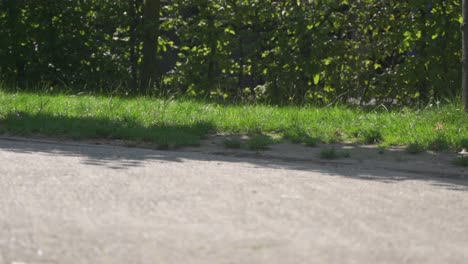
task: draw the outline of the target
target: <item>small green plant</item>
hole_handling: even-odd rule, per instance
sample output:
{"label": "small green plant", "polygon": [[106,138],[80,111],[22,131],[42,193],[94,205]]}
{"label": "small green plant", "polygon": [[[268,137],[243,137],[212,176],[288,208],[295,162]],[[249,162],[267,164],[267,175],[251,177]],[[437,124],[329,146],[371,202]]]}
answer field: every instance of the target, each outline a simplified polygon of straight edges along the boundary
{"label": "small green plant", "polygon": [[379,143],[383,141],[383,137],[380,131],[381,130],[378,130],[373,128],[371,129],[370,129],[362,131],[361,136],[365,144],[375,144]]}
{"label": "small green plant", "polygon": [[435,139],[430,142],[429,143],[429,147],[431,150],[438,151],[443,151],[449,149],[449,143],[447,139],[444,135],[440,135],[440,133]]}
{"label": "small green plant", "polygon": [[468,167],[468,156],[463,156],[465,157],[457,157],[457,158],[453,160],[453,164],[455,165],[464,167]]}
{"label": "small green plant", "polygon": [[315,147],[319,144],[319,139],[315,137],[310,136],[308,132],[306,132],[298,130],[291,130],[284,133],[284,138],[288,139],[293,143],[297,144],[299,143],[303,143],[307,146],[311,147]]}
{"label": "small green plant", "polygon": [[335,148],[331,147],[332,148],[325,148],[321,149],[320,154],[320,158],[325,159],[335,159],[339,157],[339,156]]}
{"label": "small green plant", "polygon": [[247,145],[250,150],[264,150],[268,149],[268,146],[275,143],[275,142],[270,136],[264,135],[258,135],[251,138],[247,141]]}
{"label": "small green plant", "polygon": [[327,134],[329,135],[324,135],[324,140],[322,140],[326,143],[330,144],[334,144],[341,143],[342,142],[342,138],[338,135],[332,134]]}
{"label": "small green plant", "polygon": [[396,161],[400,162],[404,162],[408,161],[408,158],[404,156],[398,156],[396,159]]}
{"label": "small green plant", "polygon": [[421,144],[417,142],[413,142],[415,143],[409,143],[411,144],[407,145],[406,149],[405,149],[407,153],[412,154],[418,154],[424,152],[426,150],[424,146]]}
{"label": "small green plant", "polygon": [[350,158],[351,156],[351,152],[349,151],[342,151],[341,154],[342,157],[346,158]]}
{"label": "small green plant", "polygon": [[240,140],[232,139],[227,139],[223,141],[223,145],[227,148],[232,149],[237,149],[241,148],[241,142]]}
{"label": "small green plant", "polygon": [[319,143],[319,139],[314,137],[307,137],[303,140],[305,145],[309,147],[316,147],[318,144]]}
{"label": "small green plant", "polygon": [[288,131],[284,133],[284,138],[289,139],[292,143],[297,144],[302,142],[304,138],[304,133],[299,132],[294,128],[289,128],[289,130]]}

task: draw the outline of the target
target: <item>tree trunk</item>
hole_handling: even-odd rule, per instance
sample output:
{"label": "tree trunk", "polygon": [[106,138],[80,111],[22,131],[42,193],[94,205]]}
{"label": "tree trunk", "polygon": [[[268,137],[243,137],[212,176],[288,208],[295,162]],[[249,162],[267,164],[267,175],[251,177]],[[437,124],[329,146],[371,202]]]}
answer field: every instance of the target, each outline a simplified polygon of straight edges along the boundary
{"label": "tree trunk", "polygon": [[463,70],[462,74],[463,74],[462,80],[463,102],[465,112],[468,112],[468,23],[468,0],[463,0],[462,6],[463,12],[463,22],[461,26],[462,33],[463,49],[463,55],[462,60]]}
{"label": "tree trunk", "polygon": [[14,66],[10,68],[12,81],[16,84],[26,78],[23,78],[24,67],[23,58],[21,55],[20,45],[19,45],[22,41],[20,38],[20,32],[22,32],[20,20],[21,16],[20,2],[13,0],[8,0],[4,2],[6,13],[6,20],[7,39],[5,40],[10,50],[8,54],[8,60],[13,61]]}
{"label": "tree trunk", "polygon": [[129,0],[129,4],[128,9],[129,7],[130,29],[130,66],[131,80],[130,85],[132,90],[137,89],[138,83],[137,67],[138,63],[137,52],[137,34],[138,18],[136,14],[137,4],[135,0]]}
{"label": "tree trunk", "polygon": [[160,0],[145,0],[143,8],[143,54],[142,69],[140,83],[140,87],[144,89],[148,89],[153,87],[158,77],[158,71],[157,58],[158,46],[159,24],[159,15],[161,4]]}

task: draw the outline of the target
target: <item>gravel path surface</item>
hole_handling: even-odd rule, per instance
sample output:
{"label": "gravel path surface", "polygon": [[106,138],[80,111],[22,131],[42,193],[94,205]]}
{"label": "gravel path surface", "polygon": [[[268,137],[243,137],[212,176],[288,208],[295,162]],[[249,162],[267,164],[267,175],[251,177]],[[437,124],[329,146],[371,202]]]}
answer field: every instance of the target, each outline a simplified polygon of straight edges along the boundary
{"label": "gravel path surface", "polygon": [[96,146],[76,143],[69,144],[0,139],[0,264],[37,263],[94,263],[171,263],[238,264],[279,263],[468,263],[468,180],[439,178],[381,169],[365,169],[352,165],[333,165],[221,156],[189,152],[169,152],[111,146]]}

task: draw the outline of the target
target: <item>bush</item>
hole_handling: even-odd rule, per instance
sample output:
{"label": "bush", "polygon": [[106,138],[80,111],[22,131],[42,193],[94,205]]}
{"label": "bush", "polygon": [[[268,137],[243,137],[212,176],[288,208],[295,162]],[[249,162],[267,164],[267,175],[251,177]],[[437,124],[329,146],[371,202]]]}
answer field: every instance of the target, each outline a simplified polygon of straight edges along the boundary
{"label": "bush", "polygon": [[[88,1],[5,1],[0,6],[0,40],[0,51],[4,51],[0,60],[0,79],[23,84],[43,84],[53,89],[62,86],[64,90],[73,89],[81,91],[85,89],[97,92],[137,92],[134,86],[142,68],[138,60],[145,30],[159,32],[159,66],[158,87],[138,91],[168,94],[178,93],[193,97],[227,100],[246,100],[250,103],[261,101],[277,104],[286,103],[310,103],[328,105],[337,101],[378,104],[390,103],[411,104],[419,101],[428,102],[432,96],[447,97],[457,93],[460,86],[460,52],[461,34],[459,30],[459,0],[435,1],[379,1],[371,0],[349,1],[290,1],[257,0],[247,1],[192,1],[182,0],[166,1],[162,7],[160,28],[145,27],[142,1],[130,1],[134,4],[130,8],[127,1]],[[47,21],[59,17],[67,18],[54,20],[53,29]],[[12,32],[27,32],[27,34],[12,34]],[[33,48],[37,42],[40,48]]]}

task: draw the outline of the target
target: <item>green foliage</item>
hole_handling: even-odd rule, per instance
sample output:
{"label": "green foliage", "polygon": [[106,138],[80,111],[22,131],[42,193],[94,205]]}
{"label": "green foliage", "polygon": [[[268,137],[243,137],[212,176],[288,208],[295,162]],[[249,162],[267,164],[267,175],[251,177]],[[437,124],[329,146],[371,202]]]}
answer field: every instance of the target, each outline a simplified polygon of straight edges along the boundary
{"label": "green foliage", "polygon": [[254,136],[247,141],[248,148],[251,150],[264,150],[268,149],[268,146],[277,142],[269,136],[265,135],[257,135],[255,136]]}
{"label": "green foliage", "polygon": [[320,140],[318,138],[314,137],[306,137],[304,140],[304,144],[309,147],[317,147],[318,143],[319,145]]}
{"label": "green foliage", "polygon": [[15,82],[24,86],[30,85],[34,86],[39,83],[53,87],[57,85],[90,85],[89,89],[99,89],[107,87],[116,87],[130,78],[128,70],[129,66],[129,53],[130,47],[128,26],[131,20],[127,14],[128,4],[124,1],[111,2],[107,1],[86,0],[82,1],[16,1],[9,0],[0,2],[0,75],[2,79]]}
{"label": "green foliage", "polygon": [[321,149],[319,154],[320,158],[325,159],[331,159],[346,158],[350,158],[351,156],[351,152],[347,150],[339,151],[338,151],[333,147],[326,147],[322,149]]}
{"label": "green foliage", "polygon": [[[342,106],[326,107],[296,106],[280,107],[264,105],[227,105],[189,100],[171,100],[148,97],[91,96],[84,94],[71,95],[4,92],[0,90],[0,132],[15,135],[39,134],[43,135],[85,138],[101,137],[114,139],[145,140],[170,147],[187,144],[193,145],[210,134],[263,134],[281,136],[296,135],[299,142],[312,145],[338,137],[347,142],[354,143],[359,142],[360,138],[355,136],[356,131],[370,130],[378,126],[385,136],[379,146],[391,146],[406,145],[417,141],[425,150],[439,137],[446,143],[451,151],[459,151],[464,148],[468,134],[468,118],[459,105],[444,105],[428,107],[423,110],[410,108],[376,112]],[[434,131],[434,123],[443,122],[442,130]]]}
{"label": "green foliage", "polygon": [[363,130],[361,133],[362,138],[365,144],[375,144],[383,141],[383,137],[379,129],[371,128],[369,129]]}
{"label": "green foliage", "polygon": [[320,158],[325,159],[335,159],[339,158],[339,154],[337,152],[335,148],[331,147],[332,148],[325,148],[321,149],[320,154]]}
{"label": "green foliage", "polygon": [[431,150],[438,151],[443,151],[449,149],[449,144],[447,137],[444,135],[438,134],[437,137],[429,142],[429,147]]}
{"label": "green foliage", "polygon": [[293,143],[303,143],[307,146],[312,147],[316,147],[320,141],[319,139],[310,135],[309,131],[299,126],[290,126],[284,134],[284,138],[288,139]]}
{"label": "green foliage", "polygon": [[460,139],[459,148],[463,148],[468,149],[468,138],[462,138],[464,139]]}
{"label": "green foliage", "polygon": [[[433,98],[454,98],[460,85],[460,2],[455,0],[442,1],[303,1],[243,0],[239,1],[175,0],[166,3],[162,6],[159,44],[159,93],[179,93],[187,96],[252,102],[290,103],[309,102],[324,104],[353,101],[363,105],[370,102],[378,104],[428,102]],[[0,2],[0,79],[14,82],[19,85],[34,87],[40,84],[55,89],[62,87],[83,90],[123,92],[133,90],[141,68],[142,41],[145,30],[156,30],[142,26],[142,1],[101,1],[95,0],[73,1],[22,1],[6,0]]]}
{"label": "green foliage", "polygon": [[406,152],[412,154],[418,154],[424,152],[426,149],[423,145],[417,142],[412,143],[408,144],[406,148]]}

